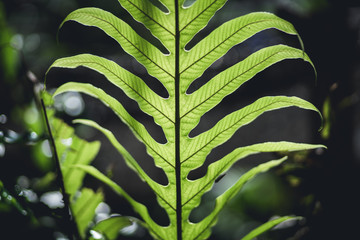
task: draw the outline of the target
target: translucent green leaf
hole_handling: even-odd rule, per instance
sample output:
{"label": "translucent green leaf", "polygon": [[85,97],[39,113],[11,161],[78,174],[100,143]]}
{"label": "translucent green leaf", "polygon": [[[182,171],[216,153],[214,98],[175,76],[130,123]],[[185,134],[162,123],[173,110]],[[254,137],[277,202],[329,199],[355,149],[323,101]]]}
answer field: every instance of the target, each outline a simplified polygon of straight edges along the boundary
{"label": "translucent green leaf", "polygon": [[308,56],[301,50],[284,45],[276,45],[261,49],[240,62],[229,68],[217,75],[206,84],[198,90],[190,95],[186,95],[184,100],[186,103],[182,109],[181,117],[184,124],[191,124],[188,128],[193,128],[198,122],[201,116],[219,103],[220,103],[223,98],[233,92],[246,82],[256,75],[256,74],[278,62],[288,59],[295,59],[300,58],[312,64],[312,63]]}
{"label": "translucent green leaf", "polygon": [[130,128],[138,138],[141,141],[148,147],[149,154],[153,156],[156,163],[162,167],[166,165],[174,167],[174,164],[170,157],[168,157],[166,146],[164,147],[153,139],[148,132],[144,126],[133,118],[127,111],[119,101],[107,94],[101,89],[89,84],[70,82],[65,84],[58,88],[54,94],[55,96],[64,92],[69,91],[76,91],[84,93],[97,98],[112,109],[116,115],[118,115],[121,120],[130,127]]}
{"label": "translucent green leaf", "polygon": [[62,25],[67,21],[75,21],[84,25],[97,27],[102,30],[108,35],[117,41],[126,52],[135,57],[136,60],[147,68],[149,74],[159,79],[166,87],[170,87],[173,85],[174,71],[174,59],[172,56],[161,53],[161,51],[139,36],[128,24],[106,11],[96,8],[82,8],[70,13],[63,22]]}
{"label": "translucent green leaf", "polygon": [[277,166],[287,159],[287,157],[277,160],[273,160],[265,163],[253,168],[241,176],[238,181],[225,192],[223,194],[216,198],[216,202],[214,210],[205,218],[200,222],[196,224],[191,228],[184,228],[185,232],[183,233],[184,239],[207,239],[210,234],[210,227],[214,225],[217,221],[218,215],[228,201],[234,197],[241,189],[245,183],[252,179],[260,173],[265,172],[272,168]]}
{"label": "translucent green leaf", "polygon": [[205,158],[213,148],[226,141],[241,127],[250,123],[265,112],[293,106],[309,110],[312,110],[319,113],[315,106],[306,101],[296,97],[276,96],[278,97],[264,97],[245,107],[228,115],[222,119],[211,129],[189,140],[188,148],[183,147],[182,160],[182,164],[186,163],[187,165],[191,165],[191,168],[196,168],[202,165],[203,161],[199,159],[205,160]]}
{"label": "translucent green leaf", "polygon": [[76,55],[76,56],[58,59],[54,62],[51,67],[74,68],[81,66],[89,68],[102,74],[113,84],[123,90],[128,96],[137,101],[141,109],[145,112],[154,117],[155,121],[162,126],[166,127],[170,123],[174,123],[173,113],[169,107],[169,101],[160,97],[155,93],[138,77],[124,69],[114,62],[101,57],[96,56],[89,54]]}
{"label": "translucent green leaf", "polygon": [[179,30],[182,36],[181,41],[182,43],[181,48],[184,48],[185,46],[194,36],[197,33],[208,24],[209,20],[212,18],[216,11],[220,9],[226,2],[226,0],[204,0],[200,1],[196,1],[191,7],[181,8],[179,10],[179,17],[181,20],[179,24]]}
{"label": "translucent green leaf", "polygon": [[[151,32],[154,36],[158,38],[165,46],[169,48],[173,47],[173,41],[175,37],[174,14],[168,14],[168,11],[173,8],[167,8],[166,5],[162,5],[167,9],[167,12],[164,12],[154,6],[150,1],[136,0],[119,0],[120,3],[134,18],[136,20],[143,23]],[[166,4],[163,0],[162,2]]]}
{"label": "translucent green leaf", "polygon": [[92,142],[88,142],[76,136],[73,128],[69,126],[61,120],[54,117],[53,114],[49,114],[49,120],[51,127],[51,132],[54,139],[57,154],[61,171],[61,175],[65,191],[64,198],[69,198],[68,201],[64,200],[64,202],[69,202],[69,206],[73,218],[78,230],[78,234],[84,239],[87,234],[87,230],[95,215],[95,209],[104,198],[103,193],[99,191],[95,193],[93,190],[86,188],[82,188],[85,172],[73,167],[78,164],[88,165],[92,162],[99,151],[100,147],[100,142],[96,141]]}
{"label": "translucent green leaf", "polygon": [[[93,176],[107,185],[117,193],[126,199],[142,219],[144,224],[155,239],[173,239],[182,240],[205,239],[209,237],[211,227],[216,223],[218,214],[232,197],[239,192],[243,185],[259,173],[281,164],[286,158],[261,164],[243,175],[234,185],[217,198],[215,210],[199,223],[191,223],[188,218],[192,210],[200,204],[200,200],[204,193],[210,190],[216,178],[231,168],[233,164],[246,156],[263,152],[292,151],[307,150],[325,146],[314,144],[293,143],[284,141],[260,143],[235,149],[209,166],[204,177],[190,182],[187,177],[190,171],[202,166],[207,156],[213,149],[229,140],[239,128],[251,123],[266,112],[292,107],[319,112],[314,105],[305,100],[295,97],[279,96],[263,97],[243,108],[232,112],[216,123],[211,129],[190,139],[189,134],[196,126],[204,114],[215,107],[227,96],[234,92],[258,73],[279,62],[289,59],[302,59],[314,67],[309,57],[304,53],[301,40],[292,24],[270,13],[260,12],[248,14],[226,22],[197,43],[191,43],[192,47],[186,48],[188,44],[200,30],[204,28],[217,11],[225,4],[226,0],[198,0],[185,5],[185,0],[133,0],[119,0],[120,5],[129,12],[134,19],[149,29],[153,36],[159,40],[167,52],[160,50],[152,39],[145,39],[127,24],[113,14],[97,8],[83,8],[70,13],[63,23],[70,21],[75,21],[87,26],[97,27],[116,40],[123,49],[147,69],[148,73],[156,78],[167,90],[169,97],[165,99],[159,96],[148,87],[142,79],[120,67],[116,63],[94,55],[84,54],[57,60],[51,67],[74,68],[81,66],[94,70],[105,76],[109,81],[138,103],[141,110],[152,116],[154,120],[162,129],[166,138],[166,143],[162,144],[153,139],[144,125],[133,118],[122,104],[103,90],[90,84],[68,82],[59,87],[53,96],[69,91],[77,91],[98,99],[113,111],[131,130],[138,139],[146,146],[147,152],[154,160],[154,164],[163,170],[167,177],[168,182],[167,186],[160,185],[150,178],[137,162],[113,135],[111,131],[90,120],[77,120],[76,122],[88,125],[101,131],[122,156],[129,168],[136,172],[139,176],[154,192],[160,205],[168,214],[170,225],[160,226],[152,220],[146,207],[132,198],[116,183],[92,166],[78,164],[76,168]],[[275,29],[284,33],[297,36],[302,49],[281,45],[265,47],[251,54],[244,60],[222,71],[193,93],[187,94],[188,87],[197,79],[217,60],[223,56],[233,47],[249,39],[256,34],[268,29]]]}
{"label": "translucent green leaf", "polygon": [[150,216],[147,209],[144,205],[140,203],[135,200],[129,195],[117,184],[102,173],[98,170],[92,166],[86,165],[75,165],[74,168],[80,169],[89,174],[95,178],[96,178],[108,186],[116,193],[120,195],[126,199],[132,206],[137,213],[141,216],[146,223],[146,225],[151,232],[155,235],[159,237],[159,239],[166,239],[165,235],[166,237],[168,233],[169,232],[165,232],[163,228],[154,222]]}
{"label": "translucent green leaf", "polygon": [[297,217],[285,216],[284,217],[280,217],[272,220],[265,223],[253,230],[251,232],[241,239],[242,240],[251,240],[265,232],[271,229],[277,225],[285,221],[290,220],[301,219],[301,217]]}
{"label": "translucent green leaf", "polygon": [[267,29],[274,28],[289,34],[298,35],[292,24],[272,14],[263,12],[253,13],[228,21],[216,29],[189,51],[181,51],[180,59],[187,59],[187,61],[182,61],[180,66],[181,84],[181,92],[185,92],[192,81],[201,76],[204,71],[213,63],[234,46],[244,41],[257,33]]}
{"label": "translucent green leaf", "polygon": [[207,172],[205,176],[199,179],[192,181],[188,181],[184,182],[183,212],[188,212],[189,214],[192,209],[199,205],[201,198],[203,194],[211,189],[216,179],[230,169],[231,166],[238,161],[250,155],[251,155],[263,152],[286,152],[320,148],[325,147],[322,145],[318,145],[306,144],[287,142],[267,142],[265,143],[255,144],[250,146],[242,147],[236,149],[221,159],[209,165]]}
{"label": "translucent green leaf", "polygon": [[66,192],[69,194],[71,199],[73,199],[74,195],[79,190],[82,185],[83,180],[85,176],[84,172],[71,168],[72,165],[77,164],[81,164],[86,165],[91,163],[94,159],[98,152],[100,148],[100,142],[97,141],[89,143],[84,140],[77,137],[74,133],[74,129],[69,126],[61,120],[56,118],[52,118],[51,125],[56,147],[62,170],[63,179],[65,187]]}
{"label": "translucent green leaf", "polygon": [[107,238],[105,239],[111,240],[116,240],[120,230],[124,228],[132,225],[133,223],[129,217],[121,216],[113,216],[108,218],[97,223],[92,229],[93,230],[101,234]]}
{"label": "translucent green leaf", "polygon": [[73,215],[76,221],[78,226],[79,232],[82,238],[85,238],[86,234],[86,231],[89,226],[95,215],[95,210],[99,204],[103,201],[103,194],[100,192],[95,193],[93,190],[86,188],[82,188],[80,195],[72,205],[72,209]]}
{"label": "translucent green leaf", "polygon": [[171,196],[166,195],[167,191],[166,192],[166,187],[159,184],[152,180],[144,171],[141,167],[126,149],[120,144],[112,133],[108,130],[100,126],[96,123],[89,120],[85,120],[79,119],[74,121],[75,123],[79,123],[87,125],[95,128],[102,132],[123,157],[129,167],[135,171],[153,190],[155,194],[159,197],[159,201],[163,202],[167,205],[174,210],[175,208],[175,199]]}

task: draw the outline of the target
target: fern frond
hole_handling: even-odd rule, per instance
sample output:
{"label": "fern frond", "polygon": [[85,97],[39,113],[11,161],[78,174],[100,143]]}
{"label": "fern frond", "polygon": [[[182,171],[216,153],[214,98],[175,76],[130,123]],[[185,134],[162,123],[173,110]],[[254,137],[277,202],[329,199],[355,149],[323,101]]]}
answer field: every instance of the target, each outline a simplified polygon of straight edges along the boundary
{"label": "fern frond", "polygon": [[69,126],[61,120],[54,117],[52,113],[48,119],[56,149],[57,158],[61,162],[59,162],[65,194],[63,193],[64,197],[69,197],[70,208],[72,216],[78,230],[78,234],[83,238],[85,238],[87,230],[95,215],[95,210],[99,203],[103,201],[104,197],[101,191],[94,192],[93,190],[86,188],[82,188],[85,173],[78,169],[74,169],[73,166],[77,164],[88,165],[92,162],[99,151],[100,147],[100,142],[96,141],[92,142],[88,142],[76,136],[73,128]]}
{"label": "fern frond", "polygon": [[[120,102],[101,89],[89,84],[69,82],[59,87],[53,96],[68,91],[75,91],[86,94],[98,99],[113,111],[145,146],[148,153],[154,160],[155,165],[163,170],[167,177],[168,183],[165,187],[151,179],[130,154],[119,142],[111,131],[90,120],[79,120],[75,121],[95,128],[104,134],[124,159],[127,165],[138,174],[141,179],[149,185],[156,195],[159,203],[167,213],[170,221],[169,226],[161,226],[152,220],[146,207],[132,198],[118,185],[94,167],[86,165],[77,165],[74,169],[90,174],[109,186],[117,193],[125,198],[142,218],[142,225],[146,226],[155,239],[189,240],[209,238],[211,226],[216,223],[219,213],[233,196],[238,193],[244,184],[258,174],[281,164],[286,158],[271,161],[255,167],[246,173],[231,187],[217,198],[215,209],[208,216],[198,223],[190,223],[189,217],[192,210],[199,205],[202,195],[210,190],[217,178],[232,167],[234,163],[250,155],[265,152],[308,150],[324,146],[320,145],[286,142],[266,142],[238,148],[208,166],[206,176],[191,182],[187,177],[189,172],[203,165],[207,156],[211,150],[229,140],[239,128],[252,122],[266,112],[292,107],[319,112],[314,105],[305,100],[295,97],[280,96],[264,97],[243,108],[230,113],[219,121],[209,130],[190,139],[189,134],[199,122],[202,116],[260,72],[281,61],[292,59],[302,59],[314,67],[309,57],[304,53],[301,39],[292,24],[270,13],[261,12],[253,13],[228,21],[214,30],[191,48],[187,46],[197,33],[206,26],[215,13],[225,4],[226,0],[198,0],[188,6],[184,6],[185,0],[118,0],[122,7],[130,13],[134,19],[142,24],[160,41],[161,47],[150,39],[144,39],[126,23],[111,13],[95,8],[83,8],[70,13],[61,26],[68,21],[75,21],[83,25],[97,27],[117,41],[124,51],[135,58],[153,76],[165,87],[169,97],[165,99],[150,89],[144,81],[112,61],[94,55],[84,54],[57,60],[49,69],[56,67],[67,68],[86,67],[103,75],[115,86],[121,89],[127,96],[136,101],[143,112],[153,117],[155,122],[161,127],[165,135],[166,143],[162,144],[153,139],[143,124],[132,117]],[[302,50],[284,45],[269,46],[256,51],[242,61],[222,71],[193,93],[187,94],[188,87],[197,79],[217,60],[225,55],[230,49],[266,29],[275,29],[298,37]],[[275,221],[259,228],[254,234],[267,230],[277,222]]]}

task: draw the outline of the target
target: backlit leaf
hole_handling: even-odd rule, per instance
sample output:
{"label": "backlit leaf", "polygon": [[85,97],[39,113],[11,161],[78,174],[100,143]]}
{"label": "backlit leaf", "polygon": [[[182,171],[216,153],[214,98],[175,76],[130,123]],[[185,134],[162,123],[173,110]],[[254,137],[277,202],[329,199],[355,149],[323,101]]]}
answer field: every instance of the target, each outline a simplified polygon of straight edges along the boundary
{"label": "backlit leaf", "polygon": [[[134,19],[143,24],[162,45],[160,50],[152,38],[144,39],[127,23],[111,13],[97,8],[83,8],[70,13],[63,22],[74,21],[86,26],[96,27],[115,40],[123,50],[144,66],[149,74],[157,79],[165,88],[168,94],[168,98],[163,98],[149,88],[142,79],[112,61],[90,54],[83,54],[59,59],[49,68],[69,68],[86,67],[104,75],[113,86],[122,90],[127,96],[136,101],[143,112],[153,117],[155,123],[161,127],[166,139],[166,143],[158,143],[147,130],[145,126],[132,117],[123,105],[113,96],[101,89],[88,83],[67,82],[57,89],[53,96],[69,91],[77,91],[98,99],[113,111],[131,130],[140,142],[144,144],[148,153],[154,160],[155,165],[163,170],[169,183],[165,186],[160,184],[151,179],[134,158],[120,143],[109,129],[104,128],[94,121],[81,119],[75,121],[95,128],[103,133],[124,159],[129,168],[135,172],[154,192],[160,205],[166,212],[170,222],[168,226],[160,226],[150,216],[147,207],[135,200],[119,185],[92,166],[80,163],[72,167],[77,171],[89,174],[106,184],[114,191],[126,199],[141,218],[144,225],[155,239],[173,239],[182,240],[205,239],[210,236],[211,228],[217,221],[219,213],[230,199],[239,192],[243,185],[258,174],[281,164],[286,158],[275,160],[256,166],[239,178],[237,182],[216,199],[216,206],[210,214],[198,223],[191,223],[188,218],[193,209],[198,206],[204,193],[210,190],[218,177],[230,169],[233,164],[247,156],[263,152],[282,152],[315,149],[324,145],[296,143],[284,141],[259,143],[238,148],[211,164],[204,177],[191,181],[187,178],[189,172],[203,165],[207,156],[213,149],[229,140],[238,129],[253,122],[267,112],[285,108],[294,107],[319,113],[315,106],[305,100],[292,96],[273,96],[263,97],[252,103],[223,117],[210,129],[192,138],[188,136],[199,122],[202,116],[260,72],[281,61],[292,59],[302,59],[314,67],[310,59],[303,50],[281,44],[262,48],[254,52],[243,60],[220,72],[193,93],[187,93],[189,86],[201,76],[215,62],[235,46],[268,29],[274,29],[289,35],[298,36],[300,47],[304,45],[292,24],[270,13],[262,12],[251,13],[231,20],[221,25],[197,43],[188,44],[200,30],[204,28],[217,11],[225,4],[226,0],[200,0],[185,4],[184,0],[164,0],[160,1],[134,0],[119,0],[120,5],[129,12]],[[276,222],[271,222],[255,232],[263,232]]]}

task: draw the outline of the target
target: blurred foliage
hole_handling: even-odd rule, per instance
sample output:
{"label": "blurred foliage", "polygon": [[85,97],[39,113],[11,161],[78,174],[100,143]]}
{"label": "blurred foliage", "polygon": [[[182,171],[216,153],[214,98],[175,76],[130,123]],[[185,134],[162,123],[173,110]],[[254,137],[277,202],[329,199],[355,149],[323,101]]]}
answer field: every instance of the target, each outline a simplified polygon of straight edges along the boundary
{"label": "blurred foliage", "polygon": [[12,81],[15,77],[17,72],[18,62],[18,53],[15,48],[16,40],[12,31],[7,24],[5,11],[4,6],[2,2],[0,2],[0,28],[1,32],[0,39],[0,64],[2,67],[2,74],[1,78],[7,81]]}

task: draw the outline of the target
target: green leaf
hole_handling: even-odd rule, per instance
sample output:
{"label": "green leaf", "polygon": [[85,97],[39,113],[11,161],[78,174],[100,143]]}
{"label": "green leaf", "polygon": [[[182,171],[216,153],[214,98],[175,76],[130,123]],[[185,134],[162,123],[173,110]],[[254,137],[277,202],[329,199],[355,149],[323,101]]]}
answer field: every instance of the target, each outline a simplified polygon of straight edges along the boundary
{"label": "green leaf", "polygon": [[189,51],[181,51],[180,59],[187,59],[187,61],[182,61],[180,65],[181,85],[181,93],[185,92],[188,87],[196,78],[200,77],[207,68],[234,46],[244,41],[257,33],[270,28],[274,28],[292,35],[298,35],[292,24],[272,14],[261,12],[259,13],[253,13],[231,20],[214,30],[214,31],[201,41]]}
{"label": "green leaf", "polygon": [[[70,82],[65,84],[58,88],[54,94],[55,96],[64,92],[69,91],[76,91],[84,93],[97,98],[102,101],[105,105],[109,106],[120,119],[126,124],[127,124],[134,133],[137,138],[147,146],[149,154],[154,158],[156,165],[163,168],[166,167],[174,167],[174,163],[168,153],[172,151],[165,145],[160,144],[153,139],[148,132],[144,126],[133,118],[126,110],[121,103],[114,98],[107,94],[101,89],[89,84]],[[169,130],[165,132],[165,134],[170,131]]]}
{"label": "green leaf", "polygon": [[191,7],[187,8],[179,8],[179,17],[181,20],[179,23],[179,30],[181,34],[182,38],[181,37],[182,42],[181,48],[184,48],[185,46],[195,35],[197,33],[208,24],[209,21],[213,16],[216,12],[218,10],[226,3],[226,0],[205,0],[201,1],[196,1]]}
{"label": "green leaf", "polygon": [[[232,199],[241,189],[245,183],[252,179],[260,173],[268,171],[270,169],[279,165],[287,159],[287,157],[277,160],[273,160],[265,163],[253,168],[241,176],[236,183],[232,186],[225,192],[223,194],[216,198],[216,202],[214,210],[205,218],[200,222],[195,224],[186,223],[193,226],[191,227],[187,227],[183,233],[184,239],[205,239],[209,237],[210,233],[210,227],[214,225],[217,221],[218,215],[228,201]],[[186,211],[184,211],[184,215],[187,216]]]}
{"label": "green leaf", "polygon": [[[292,24],[270,13],[261,12],[251,13],[226,22],[197,43],[189,43],[199,31],[205,27],[216,12],[225,4],[226,0],[203,0],[184,6],[185,1],[171,0],[154,1],[136,0],[118,0],[122,7],[128,11],[135,20],[143,24],[162,45],[160,50],[151,38],[147,39],[143,38],[125,22],[113,14],[97,8],[83,8],[70,13],[61,25],[68,21],[74,21],[86,26],[97,27],[120,44],[126,53],[132,56],[147,69],[148,73],[156,78],[167,90],[169,98],[163,98],[151,90],[142,79],[131,73],[112,61],[88,53],[56,60],[49,69],[56,67],[69,68],[86,67],[104,75],[115,87],[119,88],[129,97],[135,100],[143,112],[151,116],[162,129],[166,138],[166,143],[158,143],[147,130],[145,126],[132,117],[121,103],[103,90],[88,83],[68,82],[59,87],[53,96],[69,91],[77,91],[98,99],[113,111],[131,130],[138,140],[144,144],[155,165],[163,170],[169,182],[165,187],[151,179],[138,163],[113,135],[111,131],[90,120],[81,119],[75,121],[95,128],[102,132],[121,155],[126,163],[154,192],[160,205],[167,212],[170,222],[168,226],[160,226],[150,217],[148,209],[142,204],[136,201],[116,183],[92,166],[80,163],[72,167],[76,170],[86,172],[104,183],[117,193],[126,199],[143,220],[142,224],[147,227],[155,239],[173,239],[182,240],[205,239],[209,237],[211,227],[216,223],[218,214],[232,197],[239,192],[243,185],[258,174],[282,163],[286,158],[265,163],[255,167],[245,174],[231,187],[216,199],[216,206],[212,213],[198,223],[191,223],[188,218],[192,210],[199,205],[202,195],[211,189],[217,177],[230,169],[234,163],[250,155],[265,152],[275,152],[307,150],[325,146],[314,144],[293,143],[284,141],[259,143],[238,148],[210,165],[205,176],[191,182],[187,177],[189,172],[203,165],[207,156],[213,149],[229,140],[239,128],[249,124],[266,112],[292,107],[319,112],[314,105],[298,97],[280,96],[270,96],[261,98],[245,107],[229,114],[219,121],[210,129],[192,138],[188,136],[199,122],[202,116],[260,72],[281,61],[292,59],[302,59],[314,67],[310,59],[303,50],[303,44],[297,32]],[[226,54],[230,49],[266,29],[275,29],[284,33],[297,36],[302,49],[281,45],[265,47],[251,54],[247,58],[217,74],[199,89],[190,94],[187,93],[188,87],[201,76],[217,60]]]}
{"label": "green leaf", "polygon": [[[182,157],[182,161],[184,172],[189,168],[196,168],[202,165],[205,158],[213,148],[227,141],[239,128],[252,122],[259,116],[265,112],[293,106],[314,111],[319,112],[311,103],[296,97],[275,96],[277,97],[264,97],[249,105],[228,115],[219,121],[213,128],[189,140],[188,147],[183,149]],[[187,175],[187,172],[183,173]]]}
{"label": "green leaf", "polygon": [[166,187],[158,184],[149,177],[144,171],[141,167],[131,155],[117,140],[113,134],[108,130],[102,127],[96,123],[90,120],[78,119],[73,122],[75,123],[79,123],[93,127],[97,129],[103,133],[123,157],[129,167],[137,173],[141,179],[147,183],[153,190],[161,202],[165,203],[169,207],[175,209],[175,199],[168,195],[165,199],[163,196],[166,196]]}
{"label": "green leaf", "polygon": [[95,209],[104,199],[103,193],[100,191],[94,192],[93,190],[86,188],[82,188],[85,172],[73,167],[78,164],[88,165],[92,162],[99,151],[100,147],[100,142],[96,141],[92,142],[88,142],[76,136],[73,128],[69,126],[61,120],[54,117],[53,114],[49,114],[50,118],[51,132],[53,136],[61,170],[61,174],[65,192],[64,197],[69,197],[70,210],[77,227],[79,235],[84,239],[86,238],[88,228],[92,221],[95,215]]}
{"label": "green leaf", "polygon": [[63,22],[61,26],[67,21],[75,21],[84,25],[97,27],[102,30],[108,35],[118,42],[125,51],[134,57],[147,68],[149,74],[159,79],[164,79],[163,83],[166,87],[170,84],[173,85],[172,81],[174,77],[174,58],[166,55],[147,41],[139,36],[128,24],[106,11],[96,8],[82,8],[70,13]]}
{"label": "green leaf", "polygon": [[272,220],[265,223],[253,230],[240,240],[251,240],[265,232],[271,229],[275,226],[285,221],[290,220],[298,220],[303,218],[299,217],[283,216],[285,217],[280,217]]}
{"label": "green leaf", "polygon": [[128,194],[116,183],[110,179],[98,170],[92,166],[86,165],[75,165],[73,167],[83,171],[89,174],[95,178],[96,178],[108,186],[116,193],[123,197],[131,204],[134,209],[143,219],[146,223],[147,224],[143,224],[150,230],[152,234],[159,237],[160,238],[165,239],[164,237],[166,233],[162,227],[155,223],[150,216],[147,209],[144,205],[140,203],[135,200]]}
{"label": "green leaf", "polygon": [[[174,23],[174,16],[166,13],[155,7],[148,1],[138,0],[131,0],[133,1],[125,0],[119,0],[120,4],[133,16],[135,20],[142,23],[150,30],[152,34],[156,37],[167,47],[173,46],[173,40],[175,33]],[[164,7],[168,6],[167,11],[172,11],[173,7],[171,4],[174,2],[169,0],[167,5],[166,1],[161,1],[165,4]]]}
{"label": "green leaf", "polygon": [[132,220],[128,217],[122,216],[112,216],[108,218],[97,223],[92,229],[93,230],[101,234],[106,237],[106,239],[110,240],[114,240],[117,239],[118,234],[120,230],[133,224]]}
{"label": "green leaf", "polygon": [[85,239],[85,234],[88,227],[91,222],[95,216],[95,210],[97,207],[104,199],[102,192],[97,192],[96,194],[93,190],[86,188],[82,188],[80,195],[72,205],[72,209],[73,215],[77,223],[79,231],[83,239],[84,237]]}
{"label": "green leaf", "polygon": [[224,97],[232,93],[243,84],[249,80],[261,71],[262,71],[276,63],[288,59],[294,59],[301,58],[312,64],[308,56],[301,50],[284,45],[276,45],[261,49],[240,62],[229,68],[217,75],[206,84],[198,90],[190,95],[186,95],[184,100],[186,103],[182,109],[181,117],[184,124],[193,124],[188,128],[193,128],[198,122],[201,116],[221,102]]}
{"label": "green leaf", "polygon": [[84,140],[77,137],[74,133],[74,129],[62,121],[56,118],[52,118],[51,125],[57,151],[60,161],[60,165],[62,169],[62,174],[66,192],[69,194],[71,199],[73,199],[74,195],[80,188],[82,184],[85,174],[81,171],[71,168],[71,166],[77,164],[81,164],[86,165],[91,163],[94,159],[98,152],[100,148],[100,142],[96,141],[89,143]]}
{"label": "green leaf", "polygon": [[298,150],[312,149],[324,147],[323,145],[302,144],[298,143],[286,142],[268,142],[264,143],[256,144],[250,146],[242,147],[236,149],[221,159],[209,165],[207,172],[205,176],[199,179],[192,181],[184,182],[184,190],[183,211],[186,212],[187,210],[190,215],[191,210],[196,207],[199,203],[203,194],[211,189],[216,179],[230,169],[230,167],[238,161],[248,156],[263,152],[272,152],[276,151],[281,152],[300,151]]}
{"label": "green leaf", "polygon": [[174,122],[173,115],[173,111],[169,111],[169,107],[171,103],[167,100],[162,98],[152,91],[140,78],[121,67],[114,62],[101,57],[96,56],[89,54],[81,54],[72,57],[62,58],[55,61],[51,67],[71,68],[75,68],[80,66],[89,68],[102,74],[115,86],[122,89],[129,97],[135,100],[143,111],[155,118],[155,122],[164,127]]}

